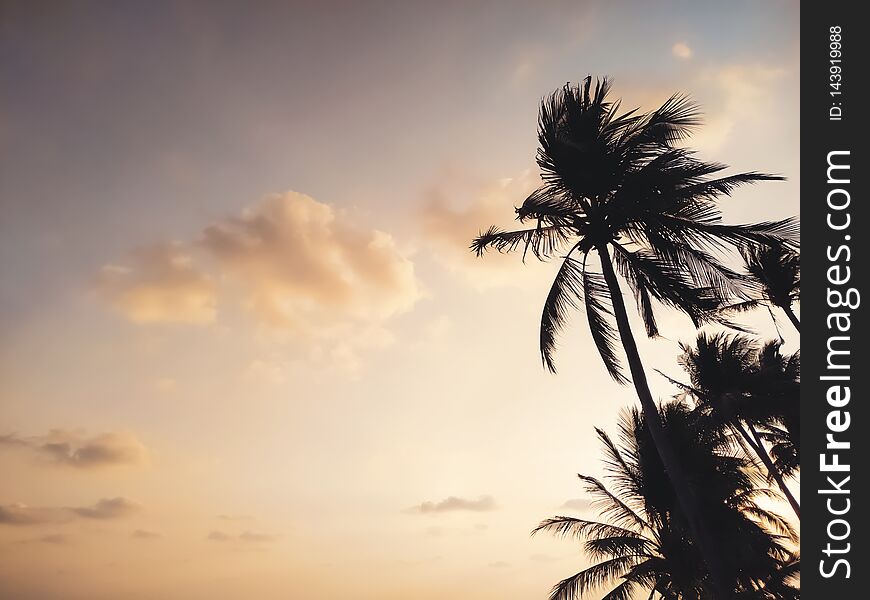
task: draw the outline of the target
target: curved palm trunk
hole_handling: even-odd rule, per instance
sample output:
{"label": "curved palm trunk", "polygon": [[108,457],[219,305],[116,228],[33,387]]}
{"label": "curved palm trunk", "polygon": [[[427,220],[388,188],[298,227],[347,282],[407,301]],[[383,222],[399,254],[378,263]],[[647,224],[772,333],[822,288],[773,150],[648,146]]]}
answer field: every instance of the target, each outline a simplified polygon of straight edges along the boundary
{"label": "curved palm trunk", "polygon": [[633,383],[642,407],[645,422],[675,491],[678,502],[686,516],[690,529],[711,575],[717,598],[721,600],[733,597],[724,559],[700,512],[699,503],[673,447],[665,432],[657,407],[651,393],[636,343],[632,334],[624,302],[607,247],[603,245],[596,247],[601,260],[603,275],[608,286],[621,342],[625,351]]}
{"label": "curved palm trunk", "polygon": [[743,438],[750,446],[765,466],[790,504],[799,521],[800,519],[800,505],[786,484],[783,477],[774,464],[758,433],[752,425],[748,424],[752,436],[738,423],[735,426]]}
{"label": "curved palm trunk", "polygon": [[786,484],[782,475],[775,466],[757,431],[755,429],[751,422],[748,426],[755,443],[757,453],[768,469],[769,473],[773,476],[778,485],[792,507],[799,521],[800,519],[800,505]]}
{"label": "curved palm trunk", "polygon": [[793,310],[790,304],[785,304],[780,306],[787,316],[799,334],[800,332],[800,322]]}

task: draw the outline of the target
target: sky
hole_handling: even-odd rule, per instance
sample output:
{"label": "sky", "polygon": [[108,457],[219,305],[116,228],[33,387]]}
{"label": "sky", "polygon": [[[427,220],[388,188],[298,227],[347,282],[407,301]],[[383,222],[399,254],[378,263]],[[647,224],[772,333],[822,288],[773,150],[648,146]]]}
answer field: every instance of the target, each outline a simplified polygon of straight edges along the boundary
{"label": "sky", "polygon": [[[635,402],[632,391],[611,382],[579,318],[561,340],[555,377],[544,370],[536,346],[541,306],[558,263],[521,262],[520,256],[471,256],[470,238],[491,224],[510,225],[514,209],[539,180],[535,163],[537,112],[542,95],[589,75],[608,75],[625,106],[652,108],[678,90],[692,95],[704,107],[705,124],[690,143],[705,159],[785,175],[789,179],[740,190],[722,206],[731,223],[782,218],[798,213],[798,2],[267,2],[0,2],[0,471],[0,596],[22,600],[183,599],[512,599],[544,597],[552,584],[587,565],[578,543],[528,534],[540,520],[559,513],[593,515],[575,473],[601,474],[595,426],[613,431],[619,411]],[[659,340],[638,339],[647,365],[679,378],[679,344],[695,336],[688,319],[663,312]],[[746,316],[762,337],[777,335],[767,313]],[[676,393],[662,378],[649,376],[659,399]],[[784,318],[779,320],[789,349],[797,344]]]}

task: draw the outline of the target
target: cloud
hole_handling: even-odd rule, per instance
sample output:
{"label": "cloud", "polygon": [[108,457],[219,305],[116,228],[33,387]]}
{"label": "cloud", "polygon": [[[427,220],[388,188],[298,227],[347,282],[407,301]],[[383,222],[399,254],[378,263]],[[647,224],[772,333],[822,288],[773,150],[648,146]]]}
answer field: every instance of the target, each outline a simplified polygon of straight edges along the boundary
{"label": "cloud", "polygon": [[159,322],[201,324],[211,323],[215,320],[217,308],[216,288],[214,282],[194,265],[192,257],[181,243],[161,243],[134,250],[123,264],[109,264],[102,268],[97,279],[97,292],[116,310],[129,320],[136,323],[154,323]]}
{"label": "cloud", "polygon": [[672,55],[678,58],[683,60],[687,60],[692,58],[694,53],[691,47],[689,47],[686,43],[682,42],[678,42],[673,45],[671,49]]}
{"label": "cloud", "polygon": [[450,271],[460,276],[468,283],[479,289],[508,285],[516,285],[524,279],[517,276],[524,271],[520,253],[508,255],[492,251],[481,257],[475,256],[469,248],[472,241],[478,234],[493,225],[506,229],[515,229],[524,227],[515,220],[514,208],[520,205],[532,191],[541,184],[536,171],[529,169],[516,176],[484,184],[477,182],[466,182],[463,177],[447,173],[442,182],[428,190],[418,217],[422,230],[436,260]]}
{"label": "cloud", "polygon": [[71,508],[69,510],[81,517],[89,519],[97,519],[101,520],[118,518],[126,516],[138,511],[141,507],[136,503],[131,501],[123,497],[117,497],[109,499],[102,499],[92,506]]}
{"label": "cloud", "polygon": [[717,151],[729,141],[735,131],[763,131],[781,110],[776,105],[777,88],[788,73],[786,69],[760,64],[736,64],[703,71],[699,78],[698,86],[705,89],[709,100],[705,102],[705,123],[691,139],[691,145],[710,152]]}
{"label": "cloud", "polygon": [[410,512],[425,514],[452,512],[460,511],[483,512],[494,511],[497,507],[495,501],[491,496],[482,496],[474,500],[451,496],[441,501],[437,502],[426,501],[417,506],[411,508]]}
{"label": "cloud", "polygon": [[[108,303],[134,323],[168,322],[198,324],[213,323],[222,314],[240,311],[250,316],[272,340],[304,342],[306,358],[342,365],[350,371],[358,370],[363,352],[385,346],[393,340],[385,325],[390,319],[413,308],[423,294],[411,257],[390,234],[363,224],[351,211],[340,210],[296,191],[269,195],[235,215],[217,219],[189,241],[155,245],[133,252],[125,262],[104,266],[98,278],[97,290]],[[253,365],[254,372],[270,371],[269,365]]]}
{"label": "cloud", "polygon": [[123,497],[117,497],[109,499],[102,499],[93,505],[80,507],[33,507],[20,503],[16,503],[0,507],[0,524],[16,526],[27,526],[68,522],[77,518],[106,520],[119,518],[127,516],[139,510],[139,505]]}
{"label": "cloud", "polygon": [[381,321],[411,308],[421,295],[413,263],[400,249],[390,234],[362,226],[348,214],[299,192],[271,195],[235,217],[228,217],[206,228],[199,243],[220,265],[222,269],[244,285],[248,305],[258,320],[274,326],[308,330],[320,324],[344,320]]}
{"label": "cloud", "polygon": [[0,506],[0,524],[16,526],[23,526],[38,525],[50,523],[61,523],[71,520],[72,516],[67,510],[60,508],[32,507],[22,503],[15,503],[5,506]]}
{"label": "cloud", "polygon": [[131,535],[134,539],[146,540],[159,539],[163,538],[163,535],[159,533],[140,529],[136,529],[138,530],[133,531]]}
{"label": "cloud", "polygon": [[277,536],[274,535],[256,532],[245,531],[239,535],[238,539],[243,542],[264,543],[273,542],[277,540]]}
{"label": "cloud", "polygon": [[49,534],[38,538],[33,541],[40,543],[55,545],[64,545],[69,544],[72,538],[69,535],[56,533],[57,534]]}
{"label": "cloud", "polygon": [[278,536],[261,532],[245,531],[238,535],[233,535],[219,530],[215,530],[208,533],[207,540],[218,542],[225,542],[236,541],[244,543],[261,544],[274,542],[278,540]]}
{"label": "cloud", "polygon": [[582,511],[590,509],[592,505],[592,501],[582,498],[573,498],[575,499],[570,499],[564,502],[559,508],[580,511]]}
{"label": "cloud", "polygon": [[79,432],[60,429],[53,429],[43,436],[20,437],[14,434],[0,436],[0,447],[28,449],[52,464],[84,469],[93,469],[111,466],[128,466],[142,464],[147,460],[147,449],[133,434],[121,432],[112,432],[89,436]]}
{"label": "cloud", "polygon": [[74,538],[70,535],[59,533],[54,533],[32,538],[19,540],[14,543],[21,544],[41,544],[61,546],[70,544]]}

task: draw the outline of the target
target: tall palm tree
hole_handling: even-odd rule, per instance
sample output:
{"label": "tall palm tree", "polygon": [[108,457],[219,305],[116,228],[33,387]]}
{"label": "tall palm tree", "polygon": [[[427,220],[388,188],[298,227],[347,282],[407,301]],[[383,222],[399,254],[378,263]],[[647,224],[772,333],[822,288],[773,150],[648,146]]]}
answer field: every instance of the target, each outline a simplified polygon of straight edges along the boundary
{"label": "tall palm tree", "polygon": [[771,244],[745,247],[741,249],[749,278],[752,284],[748,287],[754,288],[753,298],[727,306],[720,310],[720,314],[750,310],[760,306],[765,306],[770,310],[771,305],[780,308],[787,316],[796,330],[800,333],[800,322],[793,309],[793,303],[800,300],[800,256],[796,251],[784,244]]}
{"label": "tall palm tree", "polygon": [[[604,432],[596,430],[604,448],[607,480],[579,475],[599,511],[601,522],[563,515],[545,520],[535,530],[583,539],[585,552],[595,562],[589,567],[555,584],[550,600],[590,599],[595,591],[606,590],[600,597],[609,600],[626,600],[644,591],[644,597],[672,600],[697,600],[711,598],[709,575],[686,528],[685,520],[639,412],[635,409],[621,416],[619,445]],[[785,520],[755,503],[765,490],[755,488],[744,457],[731,454],[731,444],[721,430],[700,427],[695,414],[685,404],[673,402],[661,407],[661,414],[670,438],[686,460],[687,471],[702,484],[702,508],[715,527],[717,539],[727,557],[729,597],[797,599],[800,592],[791,584],[799,569],[796,555],[788,546],[794,546],[794,532]]]}
{"label": "tall palm tree", "polygon": [[[719,333],[711,335],[700,333],[694,346],[682,345],[683,353],[679,361],[689,376],[690,386],[671,380],[678,385],[694,400],[699,414],[709,428],[730,431],[761,460],[771,480],[775,481],[799,519],[801,507],[783,479],[799,468],[799,429],[800,363],[799,354],[782,355],[778,341],[760,345],[747,336]],[[765,445],[765,441],[773,442],[776,459],[772,458]]]}
{"label": "tall palm tree", "polygon": [[[571,310],[585,305],[591,335],[610,375],[621,383],[628,383],[617,351],[617,339],[621,344],[646,421],[703,554],[715,578],[724,584],[723,560],[708,526],[702,521],[693,490],[663,431],[629,322],[616,269],[632,289],[648,336],[658,335],[652,300],[685,312],[696,324],[713,317],[726,298],[745,297],[736,282],[741,276],[724,266],[713,254],[724,247],[777,243],[797,238],[797,223],[791,220],[744,225],[723,225],[716,200],[741,185],[781,177],[755,172],[713,177],[727,167],[701,161],[690,151],[676,146],[701,122],[697,106],[685,96],[675,94],[659,108],[646,114],[636,110],[620,113],[620,103],[608,100],[609,82],[601,79],[592,89],[590,76],[579,86],[567,85],[543,100],[540,112],[538,161],[543,184],[515,210],[520,223],[534,222],[534,227],[508,232],[492,226],[473,241],[472,248],[480,256],[490,247],[505,253],[523,247],[524,257],[529,250],[541,260],[560,253],[564,258],[544,305],[539,336],[543,363],[553,372],[556,338]],[[596,257],[600,272],[593,270]]]}

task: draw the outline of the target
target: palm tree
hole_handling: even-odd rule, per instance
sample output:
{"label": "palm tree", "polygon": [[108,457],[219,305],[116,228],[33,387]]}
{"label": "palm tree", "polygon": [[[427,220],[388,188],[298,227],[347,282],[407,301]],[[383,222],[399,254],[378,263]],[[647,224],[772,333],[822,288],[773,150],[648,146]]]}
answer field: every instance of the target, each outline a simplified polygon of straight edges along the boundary
{"label": "palm tree", "polygon": [[[749,337],[719,333],[711,335],[700,333],[694,347],[681,345],[683,352],[679,362],[690,378],[690,385],[685,385],[670,379],[695,401],[696,409],[708,428],[728,430],[761,460],[771,479],[775,481],[799,519],[801,507],[783,478],[799,469],[799,428],[800,364],[799,353],[784,356],[780,351],[780,342],[770,342],[761,346]],[[776,460],[772,458],[765,445],[765,441],[773,442]]]}
{"label": "palm tree", "polygon": [[770,306],[779,307],[787,316],[797,331],[800,332],[800,322],[792,307],[794,302],[799,301],[800,293],[800,257],[798,253],[784,244],[774,244],[745,247],[741,249],[749,278],[751,279],[755,297],[723,308],[721,314],[750,310],[759,306],[766,306],[770,312]]}
{"label": "palm tree", "polygon": [[[648,336],[658,335],[652,300],[685,312],[697,324],[713,317],[726,298],[746,298],[736,282],[741,276],[724,266],[713,254],[725,247],[773,244],[796,238],[798,230],[794,219],[745,225],[723,225],[716,200],[744,184],[781,177],[755,172],[716,177],[726,166],[701,161],[690,151],[676,146],[701,122],[697,106],[685,96],[675,95],[649,114],[636,111],[619,112],[619,103],[608,100],[609,83],[605,78],[593,87],[588,76],[580,87],[568,85],[543,100],[540,112],[538,161],[543,183],[516,211],[520,223],[533,222],[535,226],[511,232],[492,227],[472,241],[472,249],[480,256],[490,247],[505,253],[521,247],[543,260],[562,252],[563,260],[544,305],[540,334],[540,347],[544,364],[553,372],[556,341],[570,311],[584,305],[593,339],[610,375],[621,383],[627,383],[616,348],[619,339],[644,416],[702,553],[716,579],[724,584],[723,559],[696,505],[695,494],[663,432],[632,331],[614,265],[633,291]],[[597,256],[600,272],[592,270]]]}
{"label": "palm tree", "polygon": [[[545,520],[535,530],[583,539],[586,553],[594,564],[554,585],[550,600],[571,600],[590,597],[597,590],[611,588],[599,597],[609,600],[625,600],[644,591],[644,597],[672,600],[697,600],[711,598],[709,575],[686,528],[686,523],[640,413],[635,409],[621,416],[619,445],[601,430],[596,430],[604,448],[607,481],[579,475],[599,511],[601,522],[563,515]],[[686,460],[686,469],[703,485],[702,508],[714,525],[717,539],[728,559],[729,597],[797,599],[800,592],[791,585],[799,567],[796,554],[787,547],[794,543],[794,532],[784,519],[756,504],[756,497],[763,496],[766,490],[755,488],[744,457],[731,454],[731,444],[722,431],[700,427],[695,414],[685,404],[674,402],[661,406],[661,415],[670,438]]]}

